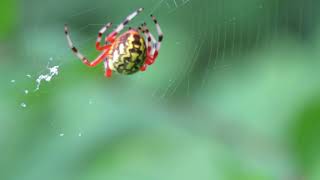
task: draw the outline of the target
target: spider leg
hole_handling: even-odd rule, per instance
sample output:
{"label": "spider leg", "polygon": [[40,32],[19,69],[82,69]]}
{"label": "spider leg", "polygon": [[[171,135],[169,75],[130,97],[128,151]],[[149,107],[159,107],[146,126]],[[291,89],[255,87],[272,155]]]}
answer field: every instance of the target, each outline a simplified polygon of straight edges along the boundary
{"label": "spider leg", "polygon": [[78,51],[78,49],[74,46],[69,34],[67,25],[66,24],[64,30],[68,43],[69,47],[72,51],[85,65],[90,66],[95,66],[101,62],[102,62],[104,58],[108,55],[109,47],[111,47],[111,45],[106,45],[105,49],[103,51],[96,59],[91,62],[82,54]]}
{"label": "spider leg", "polygon": [[112,71],[109,67],[108,63],[108,59],[106,58],[104,62],[105,70],[105,76],[109,78],[110,77],[112,76]]}
{"label": "spider leg", "polygon": [[119,34],[121,30],[123,30],[126,25],[136,16],[143,11],[143,8],[140,8],[128,16],[126,18],[120,25],[118,25],[116,29],[106,37],[105,41],[107,42],[108,41],[114,41],[116,37],[116,35],[118,35]]}
{"label": "spider leg", "polygon": [[146,25],[146,23],[140,25],[138,29],[144,34],[146,39],[147,39],[148,43],[147,44],[147,57],[146,61],[140,69],[140,71],[145,71],[147,67],[147,65],[151,65],[151,64],[148,59],[149,59],[149,58],[155,50],[153,47],[153,46],[156,42],[153,36],[149,31]]}
{"label": "spider leg", "polygon": [[[140,27],[140,29],[144,30],[142,32],[150,36],[152,41],[152,43],[156,43],[156,41],[153,35],[152,35],[147,27],[147,24],[144,22]],[[150,34],[147,34],[147,30],[149,33]]]}
{"label": "spider leg", "polygon": [[161,45],[161,43],[163,39],[163,33],[159,24],[158,23],[157,18],[156,20],[155,16],[151,15],[151,17],[153,20],[156,26],[157,31],[158,35],[158,39],[157,44],[155,48],[155,51],[152,58],[150,58],[151,63],[153,63],[156,58],[157,58]]}
{"label": "spider leg", "polygon": [[[147,55],[148,53],[151,49],[151,37],[146,33],[145,28],[143,24],[140,24],[142,25],[138,27],[138,31],[139,29],[140,33],[143,33],[145,37],[145,39],[149,40],[148,41],[147,46]],[[145,71],[147,67],[147,65],[145,62],[142,66],[141,68],[140,66],[140,71]]]}
{"label": "spider leg", "polygon": [[[158,23],[156,19],[152,14],[151,17],[153,20],[156,26],[158,34],[158,41],[156,41],[152,34],[150,32],[146,25],[146,23],[142,24],[142,28],[139,28],[145,35],[148,40],[147,58],[144,65],[142,66],[140,70],[143,71],[145,71],[147,66],[153,64],[158,55],[161,45],[161,43],[163,39],[163,34],[159,24]],[[151,46],[151,42],[152,40],[152,44]]]}
{"label": "spider leg", "polygon": [[108,29],[111,27],[112,23],[109,23],[107,24],[101,28],[98,34],[98,36],[96,42],[96,49],[100,51],[101,51],[107,48],[107,45],[101,46],[101,42],[102,36],[106,31]]}
{"label": "spider leg", "polygon": [[151,35],[150,37],[151,34],[150,33],[148,34],[146,31],[146,26],[144,24],[140,24],[142,25],[137,28],[144,34],[145,38],[146,40],[147,38],[147,51],[150,51],[152,46],[151,42],[152,40]]}
{"label": "spider leg", "polygon": [[145,37],[148,41],[148,46],[149,54],[152,55],[153,55],[155,51],[156,43],[157,43],[153,35],[152,35],[147,27],[146,23],[145,23],[141,25],[142,27],[142,31],[145,35]]}

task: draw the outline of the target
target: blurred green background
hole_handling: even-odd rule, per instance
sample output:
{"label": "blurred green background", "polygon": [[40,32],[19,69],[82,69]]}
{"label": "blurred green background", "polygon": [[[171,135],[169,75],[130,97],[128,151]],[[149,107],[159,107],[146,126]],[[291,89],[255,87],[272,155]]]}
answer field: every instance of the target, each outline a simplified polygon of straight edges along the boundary
{"label": "blurred green background", "polygon": [[[1,0],[0,9],[0,83],[0,180],[7,180],[136,180],[192,180],[196,179],[211,180],[301,180],[320,180],[320,174],[320,60],[320,26],[319,15],[320,1],[312,0],[114,0],[68,0],[50,0],[46,1],[36,0],[21,1],[17,0]],[[114,74],[110,80],[104,77],[103,65],[93,68],[85,67],[68,48],[63,29],[63,24],[68,23],[73,41],[80,50],[91,59],[96,58],[95,41],[99,29],[108,22],[118,25],[129,13],[142,6],[146,10],[129,24],[134,28],[146,20],[152,33],[156,35],[156,30],[149,16],[151,12],[157,17],[164,33],[164,39],[158,60],[144,72],[129,76]],[[36,87],[35,80],[39,75],[47,73],[46,65],[60,65],[59,75],[54,77],[51,82],[42,82],[39,91],[33,92]]]}

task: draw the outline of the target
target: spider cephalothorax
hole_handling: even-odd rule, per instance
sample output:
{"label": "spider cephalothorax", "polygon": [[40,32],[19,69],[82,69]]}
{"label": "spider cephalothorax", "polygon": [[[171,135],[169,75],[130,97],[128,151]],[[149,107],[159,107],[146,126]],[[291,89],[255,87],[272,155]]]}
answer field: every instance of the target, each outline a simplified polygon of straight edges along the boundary
{"label": "spider cephalothorax", "polygon": [[[123,74],[127,74],[127,75],[135,73],[139,71],[145,71],[147,66],[153,64],[158,55],[163,37],[161,29],[155,17],[151,15],[152,18],[156,26],[159,38],[157,42],[146,26],[146,22],[136,29],[129,28],[129,30],[117,37],[117,36],[124,27],[126,25],[137,15],[144,9],[142,7],[136,11],[127,17],[113,32],[106,36],[105,43],[102,47],[100,43],[101,42],[102,36],[106,31],[107,29],[111,27],[111,23],[109,23],[100,30],[98,36],[96,43],[96,49],[102,52],[95,60],[91,62],[84,56],[83,56],[73,44],[69,35],[67,26],[65,26],[65,32],[68,42],[69,46],[75,55],[85,64],[89,66],[95,66],[104,60],[105,68],[105,76],[110,77],[113,71]],[[143,38],[142,33],[144,36]]]}

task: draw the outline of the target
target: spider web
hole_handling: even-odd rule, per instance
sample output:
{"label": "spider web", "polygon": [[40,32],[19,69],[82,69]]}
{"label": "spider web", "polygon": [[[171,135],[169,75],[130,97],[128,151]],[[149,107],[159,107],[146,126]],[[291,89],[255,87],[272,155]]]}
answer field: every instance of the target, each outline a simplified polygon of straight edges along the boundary
{"label": "spider web", "polygon": [[[179,68],[176,73],[169,78],[165,88],[161,87],[156,88],[152,96],[162,99],[167,97],[168,99],[174,95],[178,88],[185,88],[187,96],[193,88],[203,87],[206,85],[208,78],[213,71],[229,71],[232,67],[233,61],[226,61],[226,58],[231,58],[237,55],[245,55],[254,48],[259,48],[259,46],[268,45],[273,37],[271,33],[286,30],[291,33],[290,24],[289,9],[285,8],[280,12],[279,6],[283,6],[278,0],[274,0],[272,7],[265,7],[265,1],[259,0],[252,1],[252,7],[261,12],[260,19],[264,21],[256,24],[251,24],[252,19],[247,18],[241,19],[240,15],[235,12],[233,16],[225,16],[224,11],[230,7],[226,7],[227,2],[220,0],[202,2],[208,6],[201,7],[201,12],[195,0],[153,0],[151,10],[146,10],[149,14],[154,13],[173,16],[174,17],[187,11],[193,12],[192,18],[183,23],[190,29],[188,32],[188,41],[183,42],[178,39],[174,42],[175,47],[181,49],[185,53],[187,58],[186,63]],[[92,29],[98,30],[105,23],[90,23],[76,28],[72,26],[73,39],[77,39],[76,44],[80,50],[92,45],[96,38],[96,33],[86,39],[78,40],[82,37],[75,36]],[[72,56],[70,50],[63,47],[63,51],[59,48],[54,48],[53,52],[60,52],[46,58],[51,61],[54,59],[61,66],[69,62],[63,62]],[[70,13],[68,20],[70,22],[75,19],[88,15],[93,16],[100,13],[101,7],[89,7],[74,13]],[[296,29],[298,34],[302,37],[303,33],[304,19],[304,6],[299,6],[297,15],[299,20]],[[202,72],[202,81],[192,79],[193,73]],[[39,31],[40,25],[35,22],[34,29],[35,33]],[[246,21],[247,27],[238,26],[240,21]],[[32,76],[38,78],[40,73],[47,70],[42,70]],[[120,15],[116,22],[121,22],[123,17]],[[278,9],[274,15],[272,12],[273,8]],[[204,51],[209,51],[209,54],[204,54]],[[148,18],[143,18],[146,22]],[[34,63],[39,63],[36,59]],[[217,19],[215,23],[211,22]],[[46,67],[43,63],[41,66]],[[254,35],[251,34],[254,30]]]}
{"label": "spider web", "polygon": [[[186,12],[192,12],[193,16],[182,23],[176,22],[189,29],[188,37],[182,40],[178,39],[173,40],[173,48],[181,49],[181,53],[186,54],[182,56],[184,63],[179,65],[177,70],[167,78],[165,86],[156,87],[150,95],[157,101],[167,101],[176,97],[185,98],[189,97],[192,92],[199,88],[205,88],[208,82],[209,77],[215,72],[220,71],[229,71],[233,67],[232,57],[247,55],[254,48],[258,48],[264,44],[268,45],[272,38],[271,33],[277,32],[282,28],[290,32],[289,26],[290,26],[289,10],[285,8],[281,13],[285,18],[279,18],[280,14],[280,1],[275,0],[272,7],[265,7],[265,1],[259,0],[252,1],[252,8],[261,13],[260,19],[264,21],[256,24],[251,23],[252,19],[240,16],[239,12],[235,12],[229,16],[225,15],[224,11],[231,7],[226,6],[227,2],[220,0],[201,2],[208,5],[200,8],[194,0],[153,0],[151,8],[145,10],[149,14],[158,14],[158,16],[165,15],[175,17]],[[80,34],[93,29],[96,31],[105,23],[92,23],[83,25],[76,28],[72,26],[72,38],[77,40],[74,44],[86,54],[89,54],[85,47],[91,47],[96,38],[96,32],[85,39],[81,39]],[[66,60],[73,56],[69,49],[55,47],[52,55],[47,58],[54,65],[58,65],[62,67],[67,63]],[[72,21],[87,16],[95,16],[101,13],[102,7],[92,6],[71,14],[67,19],[71,26],[73,25]],[[42,79],[52,80],[49,70],[46,69],[32,75],[36,82]],[[303,34],[303,17],[304,7],[302,6],[298,9],[299,21],[297,29],[299,34]],[[40,26],[35,19],[34,26],[34,32],[40,32]],[[120,23],[123,19],[122,12],[114,22]],[[201,80],[193,78],[196,73],[201,73]],[[277,14],[272,14],[271,8],[278,8]],[[239,26],[241,21],[246,21],[247,27]],[[167,44],[167,42],[166,31],[165,35],[164,48]],[[92,98],[88,97],[88,103],[93,104]],[[41,84],[37,83],[35,88],[39,90]],[[149,21],[146,17],[139,19],[145,21]],[[160,22],[161,26],[165,26],[166,22]],[[24,101],[22,107],[27,107]],[[185,89],[184,94],[180,89]],[[172,44],[172,39],[168,41]],[[46,67],[43,63],[41,67]],[[60,75],[63,76],[63,70]],[[29,90],[25,89],[24,93]],[[255,35],[251,35],[253,31]],[[179,90],[179,94],[175,93]],[[52,75],[57,75],[57,72]]]}
{"label": "spider web", "polygon": [[[64,47],[63,50],[56,48],[53,52],[57,51],[61,53],[57,54],[47,57],[48,61],[46,63],[46,69],[40,71],[31,75],[29,74],[25,75],[29,78],[35,78],[36,86],[35,88],[37,92],[40,88],[41,79],[48,82],[51,81],[58,72],[55,72],[51,77],[52,72],[52,68],[56,71],[59,69],[56,67],[63,67],[66,62],[61,62],[65,59],[72,57],[72,53],[70,56],[70,50]],[[166,14],[172,14],[190,4],[191,0],[172,0],[174,1],[166,0],[162,0],[154,3],[154,5],[148,13],[151,14],[164,9]],[[103,9],[100,7],[92,7],[70,15],[67,19],[69,21],[88,14],[96,14],[95,12],[100,9]],[[77,35],[90,29],[97,29],[106,24],[100,23],[90,23],[77,28],[72,33]],[[96,33],[86,39],[78,40],[76,44],[79,49],[83,49],[91,44],[96,38]],[[163,88],[166,90],[157,89],[156,91],[165,91],[160,93],[159,97],[165,97],[168,92],[170,88],[175,86],[177,79],[169,79],[168,81],[170,82],[167,88]],[[189,54],[193,57],[193,54],[199,54],[199,52],[203,43],[199,42],[194,49],[195,52]],[[38,32],[40,27],[36,22],[33,28],[33,32]],[[196,32],[201,32],[200,27],[192,31],[193,36],[197,36]],[[192,23],[201,21],[201,16],[197,16],[199,20],[193,19]],[[181,42],[176,41],[176,46],[181,46]],[[123,20],[123,16],[117,20],[119,23]],[[195,58],[192,58],[191,66],[195,62]],[[44,66],[41,59],[40,63],[43,68]],[[11,82],[15,83],[16,79],[12,79]],[[189,64],[185,68],[190,70]],[[50,63],[53,64],[51,69],[49,66]],[[184,70],[180,73],[185,74]],[[144,22],[148,19],[144,18]],[[34,57],[33,60],[38,59]],[[77,38],[82,39],[81,38],[74,36]],[[198,41],[204,41],[199,39]],[[31,47],[35,45],[31,44]],[[81,50],[85,52],[87,50]],[[37,61],[33,63],[38,63]]]}
{"label": "spider web", "polygon": [[[187,38],[177,39],[173,41],[173,48],[181,49],[180,53],[187,54],[183,56],[185,63],[168,76],[160,86],[156,86],[149,96],[156,102],[161,103],[170,101],[173,98],[181,96],[180,98],[189,97],[195,87],[204,87],[211,71],[220,70],[226,70],[231,67],[223,63],[226,45],[226,34],[219,23],[217,34],[208,32],[214,28],[210,24],[210,8],[208,7],[198,13],[185,23],[181,24],[187,27],[192,27]],[[69,59],[75,59],[69,48],[54,47],[51,54],[47,56],[45,64],[36,57],[32,57],[35,64],[41,64],[40,68],[47,67],[36,73],[26,72],[26,76],[34,83],[34,87],[30,86],[21,88],[20,92],[24,93],[24,97],[19,104],[20,108],[30,108],[29,104],[26,100],[30,95],[39,93],[42,86],[51,86],[47,83],[55,80],[55,75],[64,76],[63,67],[69,63]],[[93,43],[96,39],[96,32],[89,36],[81,39],[81,34],[94,30],[96,31],[102,27],[105,22],[97,22],[90,20],[94,23],[84,24],[76,28],[72,27],[73,21],[86,16],[97,16],[103,8],[94,6],[86,8],[75,13],[71,12],[66,21],[71,25],[72,39],[77,39],[75,42],[76,46],[85,54],[91,54],[87,49],[91,49]],[[175,16],[186,11],[197,11],[197,7],[193,7],[196,2],[192,0],[162,0],[158,1],[154,1],[150,8],[146,9],[147,14],[154,14],[171,16]],[[204,47],[208,46],[209,43],[210,49],[210,53],[208,57],[204,57],[206,66],[199,66],[197,61],[203,52]],[[192,74],[197,71],[196,67],[200,67],[206,70],[200,83],[192,78]],[[37,19],[35,19],[34,26],[31,28],[34,34],[44,31]],[[56,127],[55,122],[50,122],[61,138],[64,134],[60,127]],[[88,96],[87,103],[91,105],[95,103],[95,98]],[[114,22],[120,23],[124,17],[122,13]],[[147,16],[141,17],[138,22],[150,21]],[[31,43],[31,51],[34,51],[33,47],[37,47],[37,41]],[[186,89],[182,94],[180,89]],[[177,91],[179,91],[179,96],[175,96]],[[15,80],[11,80],[11,83],[16,83]],[[218,58],[222,55],[221,62]],[[140,79],[143,73],[137,77]],[[164,26],[165,22],[159,24]],[[213,45],[218,40],[218,44]],[[160,53],[162,55],[163,48]],[[223,38],[223,45],[221,42]],[[151,29],[155,30],[152,26]],[[137,21],[134,23],[137,25]],[[46,82],[45,84],[40,82]],[[170,36],[165,38],[170,38]]]}

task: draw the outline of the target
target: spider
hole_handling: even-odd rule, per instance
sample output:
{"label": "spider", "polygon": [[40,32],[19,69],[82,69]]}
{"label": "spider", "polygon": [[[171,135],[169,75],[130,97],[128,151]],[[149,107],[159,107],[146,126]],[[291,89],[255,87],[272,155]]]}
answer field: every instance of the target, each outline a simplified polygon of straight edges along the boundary
{"label": "spider", "polygon": [[[146,23],[142,24],[136,29],[129,27],[129,29],[118,37],[117,36],[131,20],[144,10],[140,8],[131,14],[114,30],[110,34],[106,36],[104,45],[101,44],[102,35],[111,27],[112,23],[109,23],[102,27],[98,34],[96,42],[96,49],[103,52],[94,60],[90,62],[85,56],[78,51],[78,49],[74,46],[69,34],[67,25],[65,25],[64,31],[70,48],[75,55],[86,65],[90,67],[93,67],[104,61],[105,73],[105,77],[111,77],[113,71],[126,75],[133,74],[139,71],[145,71],[148,65],[152,65],[155,61],[158,55],[161,45],[163,38],[163,34],[155,16],[151,15],[151,17],[156,27],[158,35],[158,41],[156,41],[153,35],[149,31],[146,25]],[[144,38],[142,34],[145,36]]]}

